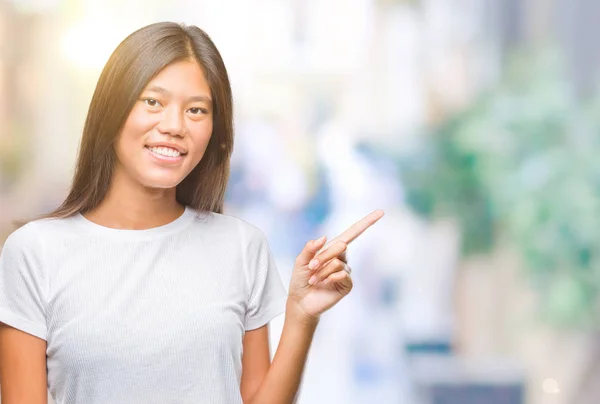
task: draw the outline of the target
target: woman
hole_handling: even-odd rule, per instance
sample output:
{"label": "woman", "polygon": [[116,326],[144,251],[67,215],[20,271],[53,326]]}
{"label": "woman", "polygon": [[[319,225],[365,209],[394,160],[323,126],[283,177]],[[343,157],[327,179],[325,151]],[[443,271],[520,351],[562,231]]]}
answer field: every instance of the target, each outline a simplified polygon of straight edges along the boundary
{"label": "woman", "polygon": [[[296,259],[289,290],[285,292],[264,235],[250,224],[222,213],[233,141],[231,88],[223,61],[209,37],[197,27],[158,22],[134,32],[117,47],[101,74],[88,113],[72,187],[65,201],[55,212],[26,224],[9,235],[0,257],[0,361],[1,403],[46,403],[48,389],[56,403],[291,403],[297,392],[310,343],[320,316],[351,290],[352,283],[344,256],[346,245],[384,214],[377,210],[325,246],[325,237],[308,242]],[[277,352],[270,364],[267,323],[285,310],[286,317]]]}

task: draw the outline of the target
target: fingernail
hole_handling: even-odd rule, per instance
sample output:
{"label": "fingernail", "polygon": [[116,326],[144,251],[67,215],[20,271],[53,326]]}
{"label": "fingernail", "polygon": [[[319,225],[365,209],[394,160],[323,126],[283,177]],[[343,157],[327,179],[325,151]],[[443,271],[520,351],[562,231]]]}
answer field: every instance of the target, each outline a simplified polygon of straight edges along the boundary
{"label": "fingernail", "polygon": [[309,279],[308,283],[311,285],[315,284],[317,279],[315,275],[314,275]]}
{"label": "fingernail", "polygon": [[320,238],[315,241],[318,243],[320,243],[324,241],[325,237],[326,236],[321,236]]}
{"label": "fingernail", "polygon": [[309,269],[313,270],[318,267],[319,261],[316,259],[314,259],[310,261],[308,267]]}

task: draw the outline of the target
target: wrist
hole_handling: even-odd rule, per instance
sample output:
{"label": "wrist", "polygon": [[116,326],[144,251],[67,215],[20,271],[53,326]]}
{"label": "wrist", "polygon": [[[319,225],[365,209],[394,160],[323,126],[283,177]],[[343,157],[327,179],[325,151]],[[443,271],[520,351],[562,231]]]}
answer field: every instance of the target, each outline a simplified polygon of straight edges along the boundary
{"label": "wrist", "polygon": [[305,326],[316,326],[320,319],[319,315],[315,316],[307,313],[298,303],[288,299],[286,306],[285,319],[286,322],[290,322],[295,324],[299,324]]}

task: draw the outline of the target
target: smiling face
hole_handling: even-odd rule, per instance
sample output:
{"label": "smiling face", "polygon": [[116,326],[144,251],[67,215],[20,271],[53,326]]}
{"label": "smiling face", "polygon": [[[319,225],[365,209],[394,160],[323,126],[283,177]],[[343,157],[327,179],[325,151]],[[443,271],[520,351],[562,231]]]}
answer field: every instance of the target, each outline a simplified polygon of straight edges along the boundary
{"label": "smiling face", "polygon": [[121,131],[115,141],[115,150],[117,161],[112,179],[124,180],[129,183],[133,182],[147,188],[165,189],[177,186],[201,160],[205,152],[213,130],[213,114],[210,88],[203,72],[197,62],[186,60],[170,64],[158,73],[146,86],[135,103]]}

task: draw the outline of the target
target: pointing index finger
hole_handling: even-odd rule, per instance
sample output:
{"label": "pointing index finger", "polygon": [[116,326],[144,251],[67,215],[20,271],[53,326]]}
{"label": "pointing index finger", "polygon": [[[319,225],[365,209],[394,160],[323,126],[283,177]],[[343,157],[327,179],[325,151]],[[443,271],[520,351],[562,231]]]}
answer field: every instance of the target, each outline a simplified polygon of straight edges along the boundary
{"label": "pointing index finger", "polygon": [[338,236],[331,240],[327,244],[329,245],[341,240],[348,244],[354,240],[375,223],[384,216],[384,212],[381,210],[375,210],[351,226],[346,230]]}

